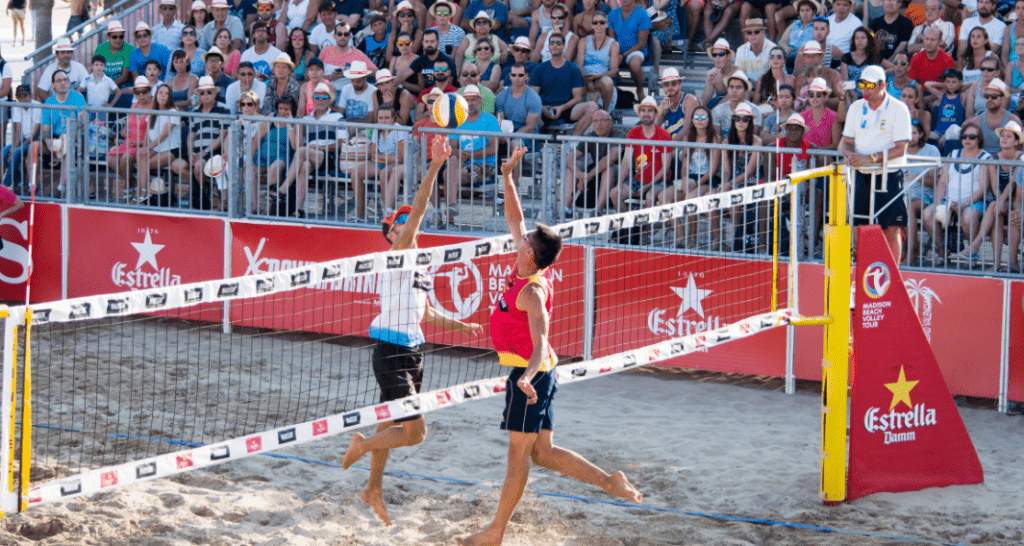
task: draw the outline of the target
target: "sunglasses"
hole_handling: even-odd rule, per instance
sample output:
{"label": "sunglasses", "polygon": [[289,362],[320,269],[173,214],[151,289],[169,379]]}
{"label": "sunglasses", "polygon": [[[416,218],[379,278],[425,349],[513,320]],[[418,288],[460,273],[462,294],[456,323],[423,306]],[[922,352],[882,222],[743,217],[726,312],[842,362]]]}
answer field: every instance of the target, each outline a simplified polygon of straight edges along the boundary
{"label": "sunglasses", "polygon": [[183,31],[182,34],[182,36],[195,36],[197,35],[195,31]]}
{"label": "sunglasses", "polygon": [[398,13],[398,17],[414,17],[415,15],[416,14],[412,11],[405,10],[403,11]]}
{"label": "sunglasses", "polygon": [[516,73],[510,73],[510,77],[514,77],[517,78],[522,77],[526,77],[526,74],[524,73],[520,74]]}
{"label": "sunglasses", "polygon": [[592,21],[592,25],[606,25],[607,23],[607,21],[603,20],[594,20],[596,21]]}
{"label": "sunglasses", "polygon": [[491,21],[487,20],[480,19],[473,22],[474,25],[487,24],[489,25]]}
{"label": "sunglasses", "polygon": [[560,41],[549,40],[549,47],[552,46],[564,46],[564,42]]}
{"label": "sunglasses", "polygon": [[238,75],[240,77],[254,77],[255,75],[255,73],[253,72],[249,72],[243,73],[239,72]]}
{"label": "sunglasses", "polygon": [[744,35],[751,36],[756,35],[761,33],[763,31],[761,30],[752,30],[748,31],[745,31]]}
{"label": "sunglasses", "polygon": [[892,64],[899,66],[905,66],[909,65],[909,62],[907,61],[894,61],[894,63]]}
{"label": "sunglasses", "polygon": [[725,52],[714,52],[710,55],[714,58],[724,57],[729,53]]}
{"label": "sunglasses", "polygon": [[984,94],[983,97],[985,99],[998,100],[1002,98],[1002,95],[996,94]]}
{"label": "sunglasses", "polygon": [[768,57],[771,59],[784,59],[784,55],[778,54],[773,54]]}
{"label": "sunglasses", "polygon": [[439,10],[435,12],[435,16],[442,17],[447,17],[451,15],[451,11],[443,11]]}
{"label": "sunglasses", "polygon": [[147,89],[139,90],[133,90],[134,95],[138,96],[142,96],[150,93],[149,88],[145,88]]}
{"label": "sunglasses", "polygon": [[411,41],[409,40],[401,40],[396,42],[398,46],[407,46],[411,44]]}
{"label": "sunglasses", "polygon": [[516,47],[512,47],[513,52],[525,53],[529,53],[532,51],[529,49]]}
{"label": "sunglasses", "polygon": [[273,9],[270,7],[259,7],[258,6],[257,11],[270,11]]}
{"label": "sunglasses", "polygon": [[492,50],[490,47],[481,47],[476,49],[476,52],[487,51],[489,51],[488,52]]}
{"label": "sunglasses", "polygon": [[336,34],[336,36],[343,37],[348,37],[352,35],[352,33],[350,32],[339,32],[334,34]]}
{"label": "sunglasses", "polygon": [[329,100],[330,96],[326,94],[314,94],[312,99],[319,100]]}
{"label": "sunglasses", "polygon": [[146,32],[141,32],[135,34],[136,39],[143,38],[148,38],[151,36],[150,33]]}
{"label": "sunglasses", "polygon": [[448,67],[435,67],[433,70],[435,74],[438,73],[446,73],[450,70],[449,69]]}
{"label": "sunglasses", "polygon": [[463,72],[462,76],[465,77],[474,77],[478,76],[478,73],[476,72],[471,72],[469,73]]}
{"label": "sunglasses", "polygon": [[871,90],[875,89],[879,84],[874,82],[860,81],[858,83],[858,87],[862,89],[866,89]]}
{"label": "sunglasses", "polygon": [[300,41],[305,39],[304,37],[300,35],[290,37],[291,41]]}
{"label": "sunglasses", "polygon": [[705,113],[701,113],[699,114],[695,114],[693,115],[693,119],[699,121],[705,121],[709,119],[708,115]]}
{"label": "sunglasses", "polygon": [[197,93],[200,95],[213,95],[217,94],[217,90],[201,90]]}
{"label": "sunglasses", "polygon": [[176,10],[176,7],[174,6],[161,6],[159,9],[162,11],[171,11]]}
{"label": "sunglasses", "polygon": [[744,122],[748,123],[752,122],[753,118],[752,116],[734,116],[733,119],[737,122]]}
{"label": "sunglasses", "polygon": [[960,136],[961,140],[977,140],[979,139],[979,135],[975,134],[964,134]]}
{"label": "sunglasses", "polygon": [[119,34],[115,35],[111,34],[109,36],[108,34],[108,39],[115,40],[122,40],[126,37],[125,36],[124,34]]}
{"label": "sunglasses", "polygon": [[995,67],[981,67],[980,70],[986,72],[996,72],[998,69]]}
{"label": "sunglasses", "polygon": [[428,107],[432,105],[436,102],[436,99],[432,99],[430,100],[426,100],[425,103]]}
{"label": "sunglasses", "polygon": [[253,102],[249,101],[245,102],[241,102],[239,103],[241,107],[254,107],[257,105]]}
{"label": "sunglasses", "polygon": [[825,92],[808,92],[808,97],[812,98],[823,97],[827,97],[829,93]]}
{"label": "sunglasses", "polygon": [[553,20],[565,20],[566,18],[566,16],[565,15],[557,16],[552,15],[550,18]]}

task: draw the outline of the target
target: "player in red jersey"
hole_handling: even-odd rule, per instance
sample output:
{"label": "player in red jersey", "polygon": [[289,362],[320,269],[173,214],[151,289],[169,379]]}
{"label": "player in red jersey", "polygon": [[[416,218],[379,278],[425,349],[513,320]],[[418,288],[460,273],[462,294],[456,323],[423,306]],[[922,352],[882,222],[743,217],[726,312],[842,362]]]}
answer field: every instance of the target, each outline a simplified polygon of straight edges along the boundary
{"label": "player in red jersey", "polygon": [[609,493],[639,504],[643,495],[631,485],[623,472],[607,473],[575,452],[552,444],[553,426],[553,397],[557,389],[555,367],[557,358],[548,341],[550,314],[553,304],[553,287],[547,273],[562,249],[562,239],[549,227],[538,223],[536,230],[527,233],[517,190],[511,174],[528,149],[520,147],[502,166],[505,188],[505,214],[516,248],[516,267],[507,289],[491,314],[490,331],[502,365],[513,367],[506,384],[506,403],[501,428],[509,431],[510,443],[508,468],[495,519],[487,529],[473,536],[455,539],[463,546],[501,545],[508,523],[525,489],[531,462],[600,487]]}

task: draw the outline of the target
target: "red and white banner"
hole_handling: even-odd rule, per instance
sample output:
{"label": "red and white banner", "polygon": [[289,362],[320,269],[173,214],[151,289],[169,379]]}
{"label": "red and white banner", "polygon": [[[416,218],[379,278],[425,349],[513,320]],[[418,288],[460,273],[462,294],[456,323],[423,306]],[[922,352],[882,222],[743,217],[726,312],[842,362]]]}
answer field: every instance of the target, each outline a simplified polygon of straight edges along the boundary
{"label": "red and white banner", "polygon": [[1010,299],[1009,366],[1008,399],[1016,401],[1024,401],[1024,282],[1011,282]]}
{"label": "red and white banner", "polygon": [[984,477],[980,461],[927,340],[922,322],[918,320],[907,288],[878,225],[858,229],[858,256],[856,272],[856,305],[852,322],[854,334],[854,362],[852,380],[848,500],[879,492],[913,491],[929,487],[981,483]]}
{"label": "red and white banner", "polygon": [[[61,205],[38,203],[35,207],[33,250],[32,289],[31,293],[32,303],[61,299],[63,283],[61,261],[62,250],[61,231]],[[0,221],[0,235],[5,243],[0,253],[0,299],[24,302],[26,283],[29,277],[28,254],[29,206]]]}

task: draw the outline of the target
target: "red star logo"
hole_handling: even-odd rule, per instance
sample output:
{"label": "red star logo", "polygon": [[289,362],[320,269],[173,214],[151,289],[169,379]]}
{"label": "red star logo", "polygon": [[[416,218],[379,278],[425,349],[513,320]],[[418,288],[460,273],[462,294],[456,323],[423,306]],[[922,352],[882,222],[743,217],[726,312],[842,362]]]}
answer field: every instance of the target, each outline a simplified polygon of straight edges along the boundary
{"label": "red star logo", "polygon": [[378,420],[385,419],[389,419],[391,416],[389,408],[385,405],[386,406],[379,406],[375,408],[375,412]]}
{"label": "red star logo", "polygon": [[323,434],[328,432],[328,424],[326,419],[319,421],[313,423],[313,436]]}
{"label": "red star logo", "polygon": [[117,485],[118,481],[117,472],[115,471],[110,471],[101,474],[101,488],[103,488]]}
{"label": "red star logo", "polygon": [[246,443],[247,452],[250,453],[256,452],[261,450],[262,446],[261,439],[260,437],[254,437],[247,440]]}
{"label": "red star logo", "polygon": [[176,465],[177,469],[182,469],[191,467],[194,465],[192,455],[193,454],[189,453],[184,455],[178,455],[176,458]]}

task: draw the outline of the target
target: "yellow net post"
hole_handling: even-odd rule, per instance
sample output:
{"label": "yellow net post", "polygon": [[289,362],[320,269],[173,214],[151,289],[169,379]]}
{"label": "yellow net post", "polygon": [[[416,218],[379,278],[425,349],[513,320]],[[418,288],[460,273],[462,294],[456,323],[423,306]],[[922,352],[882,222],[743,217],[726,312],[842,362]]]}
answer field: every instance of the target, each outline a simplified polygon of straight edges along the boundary
{"label": "yellow net post", "polygon": [[25,353],[23,379],[23,401],[21,434],[22,440],[20,470],[20,510],[26,510],[28,506],[28,497],[31,462],[31,444],[32,426],[31,403],[31,331],[32,311],[30,307],[26,310],[25,321]]}
{"label": "yellow net post", "polygon": [[849,292],[851,272],[851,230],[846,221],[847,202],[846,179],[836,164],[830,175],[829,202],[829,220],[825,227],[824,239],[825,259],[825,314],[830,320],[825,321],[823,353],[821,483],[820,498],[827,504],[838,503],[845,500],[846,492],[848,386],[848,347],[850,331]]}

